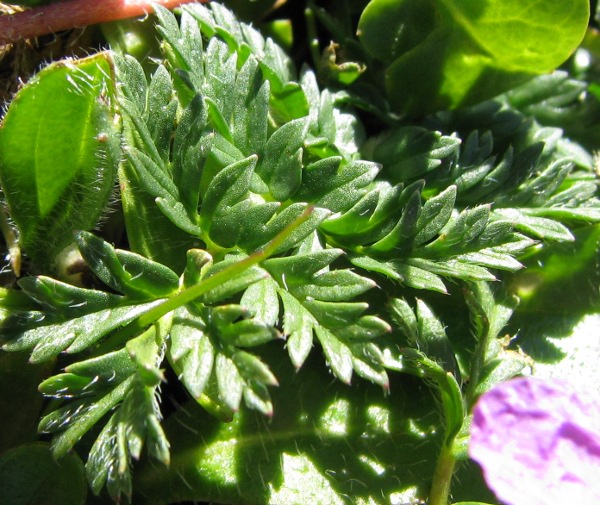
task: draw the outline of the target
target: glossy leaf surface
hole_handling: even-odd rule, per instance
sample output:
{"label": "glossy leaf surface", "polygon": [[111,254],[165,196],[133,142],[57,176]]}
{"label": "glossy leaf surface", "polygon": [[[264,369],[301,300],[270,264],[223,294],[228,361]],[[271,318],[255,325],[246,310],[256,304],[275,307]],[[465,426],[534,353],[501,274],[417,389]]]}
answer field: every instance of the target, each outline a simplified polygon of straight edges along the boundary
{"label": "glossy leaf surface", "polygon": [[[599,185],[591,153],[600,149],[593,133],[600,123],[587,89],[593,79],[579,68],[576,83],[569,70],[535,79],[491,101],[410,121],[391,111],[381,90],[383,72],[407,56],[422,55],[401,78],[419,77],[428,105],[440,107],[436,80],[418,71],[440,69],[421,49],[430,42],[429,22],[449,39],[434,56],[450,65],[436,78],[447,79],[465,61],[448,55],[471,50],[469,63],[481,63],[481,42],[489,45],[484,73],[520,74],[516,39],[503,41],[507,54],[497,55],[499,31],[514,33],[525,4],[441,0],[431,3],[340,0],[306,3],[312,67],[292,46],[294,61],[256,25],[248,25],[219,2],[191,4],[172,14],[160,6],[144,25],[155,30],[154,58],[142,61],[126,55],[114,55],[119,118],[123,125],[119,187],[124,216],[109,216],[122,226],[115,234],[103,222],[94,233],[76,232],[83,286],[75,287],[45,275],[25,275],[16,283],[0,268],[6,287],[0,291],[0,343],[5,351],[27,351],[31,362],[44,362],[32,375],[49,407],[40,415],[37,401],[23,415],[42,419],[38,427],[57,458],[77,449],[84,459],[94,502],[168,503],[194,501],[238,504],[379,503],[447,505],[451,499],[467,503],[494,502],[467,451],[471,411],[481,395],[517,374],[543,371],[542,360],[555,372],[573,356],[568,374],[590,381],[597,351]],[[382,7],[401,10],[368,28],[376,38],[356,40],[356,23],[368,3],[363,20]],[[461,90],[490,91],[484,82],[470,83],[477,66],[462,71]],[[318,49],[325,47],[321,27],[333,34],[320,69]],[[11,426],[7,437],[34,437],[24,420],[22,430]],[[565,15],[564,41],[579,21]],[[550,6],[557,11],[579,8],[574,1]],[[474,16],[484,21],[485,34],[476,34]],[[394,89],[394,97],[404,105],[411,97]],[[285,13],[300,11],[302,3],[287,4]],[[490,12],[499,18],[498,27],[487,22]],[[312,11],[324,26],[310,26]],[[551,12],[542,13],[539,26],[544,27]]]}
{"label": "glossy leaf surface", "polygon": [[112,61],[109,53],[100,53],[85,59],[51,64],[24,86],[7,111],[0,130],[0,179],[12,218],[19,229],[21,246],[37,262],[46,267],[61,249],[71,242],[73,230],[91,229],[104,209],[113,187],[120,150],[120,136],[114,122],[112,106],[114,95],[112,76]]}
{"label": "glossy leaf surface", "polygon": [[[536,75],[553,70],[566,60],[583,38],[589,17],[589,4],[587,0],[576,0],[568,2],[545,2],[454,0],[443,0],[432,3],[415,0],[372,0],[362,14],[358,32],[361,41],[373,57],[383,62],[386,68],[386,88],[389,99],[397,111],[413,115],[420,115],[442,109],[455,108],[488,99]],[[560,29],[560,38],[554,35]]]}

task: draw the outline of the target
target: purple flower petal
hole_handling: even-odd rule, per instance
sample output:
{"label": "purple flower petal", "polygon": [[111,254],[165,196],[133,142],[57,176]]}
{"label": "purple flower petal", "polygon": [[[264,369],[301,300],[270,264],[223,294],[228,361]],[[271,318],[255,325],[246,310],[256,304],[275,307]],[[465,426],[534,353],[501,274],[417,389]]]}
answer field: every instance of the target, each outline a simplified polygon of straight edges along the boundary
{"label": "purple flower petal", "polygon": [[481,465],[487,484],[504,503],[511,505],[600,505],[600,398],[596,392],[576,390],[567,383],[554,380],[526,377],[511,380],[497,386],[480,398],[474,409],[469,450],[470,456]]}

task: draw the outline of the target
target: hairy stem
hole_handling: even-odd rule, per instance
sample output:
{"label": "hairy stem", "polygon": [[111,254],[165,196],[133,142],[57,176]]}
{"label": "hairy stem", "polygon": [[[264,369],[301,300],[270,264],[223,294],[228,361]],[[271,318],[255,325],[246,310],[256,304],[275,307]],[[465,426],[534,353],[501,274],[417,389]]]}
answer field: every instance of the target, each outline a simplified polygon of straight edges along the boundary
{"label": "hairy stem", "polygon": [[[5,16],[0,16],[0,45],[16,42],[20,40],[31,38],[68,29],[144,15],[152,11],[152,5],[160,5],[171,9],[197,0],[67,0],[63,2],[54,3]],[[209,0],[199,0],[205,2]]]}
{"label": "hairy stem", "polygon": [[452,446],[444,443],[439,456],[434,473],[432,485],[429,496],[428,505],[447,505],[450,492],[450,488],[456,460],[452,452]]}
{"label": "hairy stem", "polygon": [[154,323],[162,317],[177,308],[198,298],[207,292],[228,280],[240,274],[249,268],[269,258],[297,227],[307,220],[315,209],[310,205],[302,214],[289,224],[261,250],[227,267],[197,284],[181,291],[156,306],[115,333],[96,350],[99,355],[117,347],[126,342],[134,335],[149,325]]}
{"label": "hairy stem", "polygon": [[6,242],[9,254],[11,266],[16,277],[20,277],[21,261],[21,251],[17,236],[13,227],[10,223],[7,215],[6,210],[3,206],[0,206],[0,230]]}

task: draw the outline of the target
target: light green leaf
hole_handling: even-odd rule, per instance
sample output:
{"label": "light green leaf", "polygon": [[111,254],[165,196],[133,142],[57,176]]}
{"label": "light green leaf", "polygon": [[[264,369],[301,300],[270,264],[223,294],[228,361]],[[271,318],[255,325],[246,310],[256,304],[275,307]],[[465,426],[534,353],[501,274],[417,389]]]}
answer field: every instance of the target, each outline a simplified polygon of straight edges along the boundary
{"label": "light green leaf", "polygon": [[33,260],[41,266],[48,267],[58,252],[72,241],[72,231],[83,229],[88,230],[95,225],[105,206],[112,191],[120,155],[120,135],[113,118],[113,65],[110,54],[105,52],[79,60],[53,63],[41,71],[17,94],[5,116],[0,131],[0,179],[5,197],[9,205],[12,218],[19,229],[21,245]]}
{"label": "light green leaf", "polygon": [[380,166],[375,163],[361,160],[354,161],[343,165],[338,170],[339,162],[337,158],[333,157],[324,159],[306,167],[300,194],[316,204],[334,212],[342,212],[347,210],[351,207],[367,192],[366,187],[373,181],[380,170]]}
{"label": "light green leaf", "polygon": [[157,164],[147,155],[143,152],[133,147],[128,147],[125,153],[129,161],[135,169],[138,174],[143,188],[152,196],[174,199],[179,199],[179,191],[177,187],[173,182],[171,178],[162,165]]}
{"label": "light green leaf", "polygon": [[369,191],[353,206],[345,212],[335,214],[324,221],[320,228],[324,232],[333,236],[338,240],[347,240],[352,243],[368,243],[376,240],[385,235],[393,219],[399,212],[398,207],[401,201],[402,185],[392,186],[385,182],[376,182],[371,186]]}
{"label": "light green leaf", "polygon": [[193,220],[185,208],[183,203],[175,200],[165,199],[158,197],[155,201],[156,205],[168,220],[179,229],[193,236],[202,236],[202,229],[197,223],[196,215]]}
{"label": "light green leaf", "polygon": [[93,379],[86,377],[79,376],[75,374],[63,373],[51,377],[43,381],[39,386],[39,391],[46,396],[51,396],[57,398],[63,397],[68,398],[81,395],[86,392],[89,392]]}
{"label": "light green leaf", "polygon": [[[325,219],[331,214],[327,209],[318,207],[311,209],[307,203],[293,203],[278,213],[264,225],[257,227],[254,231],[254,239],[261,237],[261,244],[268,242],[309,209],[311,210],[310,214],[306,220],[294,229],[280,245],[274,253],[280,254],[292,248],[315,232],[324,219]],[[261,246],[255,241],[248,241],[251,250]],[[246,236],[250,236],[250,230],[245,227]]]}
{"label": "light green leaf", "polygon": [[163,65],[159,65],[152,77],[148,85],[145,114],[145,119],[155,146],[161,157],[166,163],[169,159],[169,155],[171,144],[171,135],[177,112],[178,106],[177,100],[173,96],[173,83],[170,74]]}
{"label": "light green leaf", "polygon": [[459,432],[465,419],[465,407],[461,390],[454,375],[450,372],[446,372],[440,364],[430,359],[423,353],[415,349],[407,348],[403,348],[402,351],[403,358],[405,358],[407,371],[434,383],[440,395],[445,424],[444,431],[444,441],[448,447],[451,447],[455,437]]}
{"label": "light green leaf", "polygon": [[170,319],[167,322],[163,321],[151,326],[140,335],[130,340],[126,343],[125,348],[136,365],[138,378],[143,385],[152,388],[157,387],[164,379],[163,373],[159,367],[163,357],[162,344],[166,339],[170,326]]}
{"label": "light green leaf", "polygon": [[[203,198],[200,215],[201,223],[203,230],[210,234],[211,238],[224,247],[230,247],[236,243],[242,224],[243,211],[232,216],[232,208],[247,198],[252,175],[258,158],[254,155],[228,166],[219,172],[212,180]],[[212,227],[217,228],[212,233]],[[231,229],[233,225],[237,230]]]}
{"label": "light green leaf", "polygon": [[321,325],[331,328],[343,328],[358,321],[360,317],[368,307],[368,304],[363,302],[330,302],[311,299],[306,299],[303,303],[304,307],[311,312]]}
{"label": "light green leaf", "polygon": [[481,205],[470,209],[465,209],[458,215],[444,231],[444,238],[439,241],[444,243],[443,247],[457,246],[460,244],[466,246],[485,233],[490,236],[499,241],[503,239],[502,230],[507,232],[512,229],[507,223],[501,228],[494,233],[490,233],[494,228],[487,229],[491,209],[491,205]]}
{"label": "light green leaf", "polygon": [[405,264],[419,268],[444,277],[454,277],[466,280],[476,281],[480,280],[493,281],[497,278],[488,270],[480,266],[452,259],[443,261],[433,261],[421,258],[408,258]]}
{"label": "light green leaf", "polygon": [[[276,124],[283,125],[291,121],[305,117],[309,111],[309,104],[301,86],[295,82],[288,82],[282,87],[275,85],[275,90],[272,94],[269,104],[270,113]],[[273,75],[271,69],[267,69],[263,63],[263,71],[268,75]]]}
{"label": "light green leaf", "polygon": [[493,250],[484,249],[477,252],[460,255],[455,258],[462,262],[475,264],[491,268],[510,271],[515,271],[524,267],[520,262],[510,255],[502,252],[497,252]]}
{"label": "light green leaf", "polygon": [[[362,14],[359,24],[359,38],[371,55],[386,65],[386,88],[389,99],[397,111],[414,115],[475,103],[494,96],[536,75],[553,70],[566,60],[580,43],[587,27],[589,16],[589,2],[585,0],[549,4],[544,2],[526,4],[518,0],[479,3],[450,0],[439,1],[434,6],[413,0],[371,0]],[[560,30],[560,37],[553,36]]]}
{"label": "light green leaf", "polygon": [[133,377],[127,379],[105,395],[93,403],[93,408],[90,403],[83,408],[79,408],[77,402],[69,404],[66,410],[61,417],[61,409],[53,412],[42,419],[38,428],[40,432],[61,430],[69,426],[52,439],[52,450],[54,457],[58,458],[66,454],[81,438],[91,428],[108,412],[122,400],[133,383]]}
{"label": "light green leaf", "polygon": [[460,375],[458,369],[455,356],[449,339],[441,322],[435,315],[429,306],[421,300],[417,299],[416,313],[418,321],[418,348],[424,352],[428,357],[434,360],[444,368],[448,372],[452,373],[455,378],[460,379]]}
{"label": "light green leaf", "polygon": [[175,312],[168,351],[173,361],[173,366],[180,376],[181,380],[192,396],[197,399],[201,397],[212,373],[215,356],[215,350],[208,335],[205,322],[202,318],[190,313],[186,307],[181,307]]}
{"label": "light green leaf", "polygon": [[427,200],[423,206],[420,213],[415,226],[418,231],[414,238],[414,243],[418,245],[425,243],[437,235],[450,219],[453,211],[456,198],[456,186],[451,186],[439,194]]}
{"label": "light green leaf", "polygon": [[410,247],[415,235],[419,231],[417,227],[422,210],[422,181],[419,181],[405,188],[400,196],[399,203],[404,204],[400,218],[390,230],[388,226],[383,228],[387,233],[382,237],[378,237],[377,241],[365,248],[365,252],[378,254],[385,253],[390,253],[397,250]]}
{"label": "light green leaf", "polygon": [[288,335],[287,348],[290,358],[295,367],[299,368],[302,366],[309,354],[313,344],[313,328],[316,322],[311,314],[303,308],[300,302],[286,291],[280,290],[280,294],[284,308],[283,327],[284,333]]}
{"label": "light green leaf", "polygon": [[260,359],[253,355],[243,351],[238,351],[233,353],[231,358],[235,364],[242,377],[248,382],[258,382],[264,384],[264,385],[277,386],[278,382],[274,375],[266,364],[261,361]]}
{"label": "light green leaf", "polygon": [[241,401],[244,387],[244,381],[234,361],[229,357],[223,354],[218,354],[215,361],[215,369],[218,385],[220,398],[228,408],[235,412],[239,409],[240,401]]}
{"label": "light green leaf", "polygon": [[392,298],[389,303],[390,311],[390,315],[395,323],[404,333],[409,343],[416,346],[419,338],[419,332],[418,321],[415,313],[411,306],[403,299],[397,298]]}
{"label": "light green leaf", "polygon": [[122,349],[68,365],[65,369],[65,372],[87,378],[116,384],[120,383],[135,372],[135,365],[126,349]]}
{"label": "light green leaf", "polygon": [[90,233],[81,232],[76,235],[76,241],[82,255],[93,272],[108,286],[124,294],[133,299],[153,299],[173,294],[178,288],[178,277],[170,268],[129,251],[115,249],[109,244],[100,238]]}
{"label": "light green leaf", "polygon": [[[247,251],[253,251],[261,247],[306,210],[306,204],[293,204],[283,209],[281,204],[277,202],[267,202],[263,203],[262,198],[256,197],[257,202],[250,202],[248,210],[242,218],[240,235],[238,239],[238,245]],[[306,224],[297,231],[304,230],[308,227],[309,232],[314,230],[318,224],[310,226],[316,216],[312,216]],[[294,233],[290,238],[292,242],[288,239],[283,250],[290,248],[298,239],[293,239]]]}
{"label": "light green leaf", "polygon": [[362,317],[355,323],[344,328],[342,333],[345,339],[359,341],[357,342],[366,341],[386,334],[390,332],[391,328],[389,324],[376,316],[367,315]]}
{"label": "light green leaf", "polygon": [[104,291],[81,288],[44,276],[26,277],[19,280],[19,287],[33,299],[51,311],[56,311],[62,315],[76,316],[81,315],[117,305],[122,301],[121,297]]}
{"label": "light green leaf", "polygon": [[170,66],[181,70],[180,74],[176,76],[176,87],[179,92],[179,97],[185,106],[192,99],[194,92],[190,90],[199,90],[203,80],[202,55],[203,45],[201,33],[197,23],[186,13],[182,16],[180,28],[174,14],[161,5],[155,5],[154,12],[160,22],[157,29],[164,39],[164,51]]}
{"label": "light green leaf", "polygon": [[349,348],[346,346],[328,330],[322,326],[315,326],[315,332],[323,348],[324,354],[335,376],[343,382],[349,384],[351,380],[353,372],[353,367],[352,354]]}
{"label": "light green leaf", "polygon": [[271,278],[267,278],[252,284],[247,288],[242,297],[240,303],[243,307],[247,308],[256,320],[261,321],[268,325],[275,326],[278,320],[279,312],[279,303],[277,293],[277,284]]}
{"label": "light green leaf", "polygon": [[302,181],[302,148],[308,128],[308,121],[306,117],[288,122],[276,130],[266,143],[264,157],[257,165],[256,172],[267,185],[272,195],[276,200],[285,201],[299,188]]}
{"label": "light green leaf", "polygon": [[343,254],[343,250],[331,248],[312,252],[295,254],[291,256],[286,256],[268,259],[262,264],[271,274],[275,278],[284,286],[296,283],[301,284],[310,280],[319,271],[327,268],[332,262]]}
{"label": "light green leaf", "polygon": [[473,392],[473,399],[477,398],[494,387],[494,386],[512,378],[523,372],[531,366],[530,360],[522,353],[506,350],[498,354],[497,358],[491,360],[485,364],[481,371],[481,375],[478,377],[479,381]]}
{"label": "light green leaf", "polygon": [[279,332],[271,326],[265,324],[259,321],[252,319],[244,319],[225,327],[219,328],[219,335],[223,341],[234,346],[243,348],[260,346],[279,338]]}
{"label": "light green leaf", "polygon": [[152,302],[130,307],[108,308],[76,318],[70,319],[60,323],[37,327],[23,331],[15,339],[9,340],[2,348],[11,351],[34,349],[31,360],[35,362],[45,361],[57,355],[72,344],[76,346],[68,352],[77,352],[84,349],[116,328],[134,319],[154,306],[158,302]]}
{"label": "light green leaf", "polygon": [[515,228],[533,237],[549,240],[568,241],[573,241],[574,237],[566,226],[552,219],[528,215],[519,209],[500,209],[495,213],[500,217],[512,222]]}
{"label": "light green leaf", "polygon": [[[226,299],[239,292],[243,291],[251,285],[267,278],[268,274],[265,270],[255,265],[249,268],[205,293],[201,298],[202,302],[207,303],[215,303]],[[241,258],[233,256],[213,265],[207,266],[203,272],[202,279],[207,279],[228,267],[240,261]]]}
{"label": "light green leaf", "polygon": [[86,464],[86,473],[93,492],[97,495],[105,484],[108,492],[115,502],[119,502],[123,493],[130,502],[132,493],[132,480],[130,468],[132,458],[139,459],[143,445],[146,444],[148,453],[165,465],[170,463],[169,444],[160,424],[161,416],[158,403],[154,399],[155,389],[145,385],[140,381],[133,381],[121,404],[104,427],[90,450],[90,455]]}
{"label": "light green leaf", "polygon": [[289,286],[290,290],[298,299],[307,299],[312,298],[323,301],[332,302],[348,301],[376,286],[375,282],[346,269],[347,270],[335,270],[319,274],[305,284],[294,286]]}
{"label": "light green leaf", "polygon": [[195,95],[180,116],[174,135],[172,151],[171,176],[180,196],[177,200],[181,202],[191,218],[196,216],[200,197],[200,182],[204,164],[209,152],[213,138],[212,134],[204,134],[207,121],[207,113],[205,104],[201,95]]}
{"label": "light green leaf", "polygon": [[264,151],[267,140],[269,119],[269,104],[270,90],[269,81],[264,81],[254,58],[249,58],[244,65],[236,75],[235,85],[232,87],[233,97],[230,105],[232,109],[230,122],[232,130],[232,141],[240,150],[248,155],[255,153],[261,156]]}

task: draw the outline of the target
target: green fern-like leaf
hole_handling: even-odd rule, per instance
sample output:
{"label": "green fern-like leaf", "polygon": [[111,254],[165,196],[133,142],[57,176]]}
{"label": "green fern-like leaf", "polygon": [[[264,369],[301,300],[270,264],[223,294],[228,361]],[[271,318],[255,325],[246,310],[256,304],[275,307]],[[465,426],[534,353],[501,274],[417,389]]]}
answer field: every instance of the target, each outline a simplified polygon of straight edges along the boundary
{"label": "green fern-like leaf", "polygon": [[[228,420],[244,405],[270,417],[275,407],[269,391],[279,381],[260,353],[263,345],[284,344],[293,367],[302,368],[311,352],[321,352],[335,377],[348,384],[356,374],[388,390],[390,370],[409,372],[433,384],[440,398],[446,424],[444,443],[452,447],[476,398],[495,383],[523,370],[527,360],[507,349],[500,335],[516,304],[512,298],[495,292],[488,283],[523,267],[519,258],[537,241],[570,241],[573,227],[600,220],[598,180],[586,150],[553,126],[542,100],[551,99],[570,118],[578,115],[577,84],[555,76],[467,110],[437,114],[411,126],[386,116],[393,128],[368,140],[346,94],[319,88],[315,72],[305,67],[299,73],[285,52],[220,4],[183,6],[180,17],[156,6],[157,29],[164,58],[148,77],[135,58],[115,55],[119,113],[122,120],[124,157],[119,177],[129,251],[118,249],[91,233],[77,233],[77,245],[98,289],[75,287],[44,276],[19,280],[23,298],[0,328],[3,350],[31,351],[31,362],[48,361],[60,355],[69,363],[63,371],[41,383],[41,392],[60,401],[40,422],[40,431],[52,435],[55,456],[64,455],[98,424],[86,467],[93,492],[106,488],[115,500],[132,495],[130,465],[145,449],[156,461],[169,464],[169,444],[161,427],[160,390],[169,367],[194,400],[221,420]],[[446,328],[437,293],[456,294],[461,286],[473,324],[472,363],[468,365]]]}
{"label": "green fern-like leaf", "polygon": [[[175,148],[182,122],[173,125],[174,145],[169,156],[150,160],[143,157],[149,127],[130,115],[142,112],[128,109],[130,100],[124,92],[125,109],[137,148],[130,150],[130,161],[139,178],[151,181],[142,184],[170,220],[183,231],[195,233],[215,259],[215,267],[229,254],[250,254],[271,240],[311,205],[316,206],[309,218],[288,236],[275,252],[286,257],[267,261],[263,266],[272,279],[262,281],[263,289],[282,300],[282,330],[291,337],[288,347],[293,363],[298,367],[304,362],[316,334],[337,376],[348,383],[353,370],[383,385],[388,382],[376,347],[371,343],[346,342],[342,326],[348,326],[348,339],[372,338],[389,330],[385,322],[371,316],[361,316],[368,306],[363,302],[349,301],[375,286],[374,282],[348,270],[314,273],[295,281],[293,273],[306,263],[306,244],[318,239],[320,225],[331,213],[347,210],[363,196],[379,170],[376,164],[352,159],[352,150],[356,152],[358,138],[349,117],[336,110],[331,96],[325,93],[321,96],[313,76],[305,72],[302,85],[294,84],[288,58],[281,54],[276,58],[266,52],[269,41],[262,42],[251,29],[232,20],[221,7],[194,6],[184,10],[180,27],[174,22],[173,14],[159,10],[169,70],[177,92],[177,76],[188,89],[179,100],[183,118],[197,101],[197,116],[205,119],[195,123],[197,141],[211,137],[210,146],[204,151],[195,146],[195,151],[204,153],[201,161],[180,163],[201,172],[200,189],[197,208],[186,208],[188,219],[178,216],[177,207],[182,184],[175,179]],[[192,53],[184,36],[194,19],[199,20],[202,33],[211,37],[200,56],[202,63],[187,60]],[[301,106],[295,113],[290,113],[291,96],[307,95],[318,97],[319,108],[311,112]],[[249,302],[254,315],[270,312],[248,290],[241,300]],[[299,334],[285,323],[295,316],[306,322]],[[197,398],[212,382],[202,379],[191,388]],[[152,90],[154,80],[167,81],[161,66],[145,89]],[[196,334],[197,344],[210,354],[208,341]],[[241,397],[240,393],[228,400],[228,406],[236,410]],[[244,391],[239,380],[233,380],[237,390]],[[217,388],[221,396],[227,394],[224,387]],[[337,351],[347,357],[338,360]],[[149,152],[160,151],[156,145]],[[271,325],[279,321],[270,317]]]}
{"label": "green fern-like leaf", "polygon": [[418,182],[404,188],[378,184],[346,214],[336,215],[324,221],[322,228],[336,243],[352,245],[351,263],[367,270],[380,273],[414,288],[446,292],[442,277],[470,280],[494,280],[495,276],[488,268],[513,271],[522,267],[514,257],[534,243],[526,237],[513,232],[513,224],[506,219],[495,218],[489,206],[480,206],[457,213],[455,209],[457,192],[456,186],[451,186],[441,193],[424,201],[423,194],[423,183]]}

